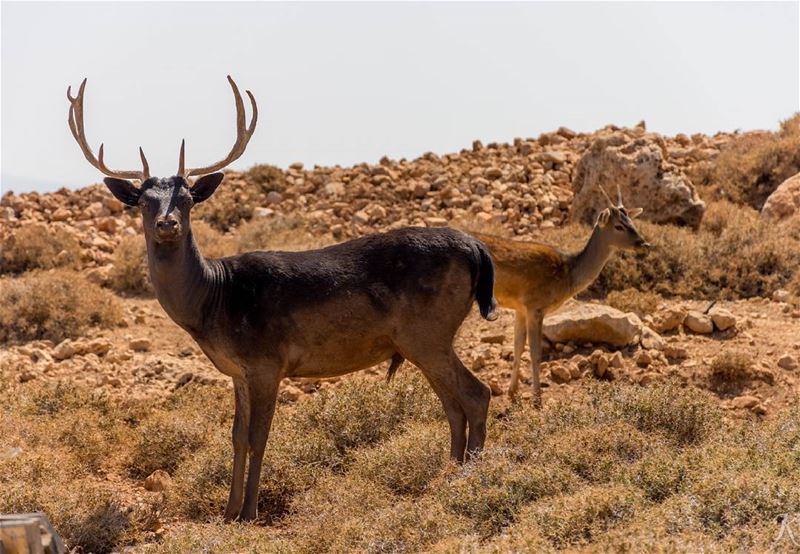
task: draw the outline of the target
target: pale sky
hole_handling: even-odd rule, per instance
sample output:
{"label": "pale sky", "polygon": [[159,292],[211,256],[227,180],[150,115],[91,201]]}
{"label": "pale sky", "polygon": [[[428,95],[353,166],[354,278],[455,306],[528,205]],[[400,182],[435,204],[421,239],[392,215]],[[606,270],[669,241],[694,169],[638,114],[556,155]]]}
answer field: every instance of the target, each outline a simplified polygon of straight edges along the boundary
{"label": "pale sky", "polygon": [[233,96],[224,76],[230,73],[242,89],[250,88],[259,103],[259,125],[245,155],[232,166],[243,170],[257,163],[323,165],[377,162],[382,156],[414,158],[427,151],[446,154],[469,146],[473,139],[505,142],[565,126],[587,132],[611,123],[629,126],[646,119],[648,129],[668,134],[774,127],[799,109],[798,3],[354,3],[1,3],[2,191],[50,190],[99,182],[102,176],[86,162],[68,131],[66,88],[88,77],[85,101],[87,137],[95,150],[104,141],[107,164],[117,169],[140,169],[137,146],[145,148],[153,175],[166,176],[176,172],[180,139],[187,138],[187,165],[200,167],[223,157],[233,144],[235,132]]}

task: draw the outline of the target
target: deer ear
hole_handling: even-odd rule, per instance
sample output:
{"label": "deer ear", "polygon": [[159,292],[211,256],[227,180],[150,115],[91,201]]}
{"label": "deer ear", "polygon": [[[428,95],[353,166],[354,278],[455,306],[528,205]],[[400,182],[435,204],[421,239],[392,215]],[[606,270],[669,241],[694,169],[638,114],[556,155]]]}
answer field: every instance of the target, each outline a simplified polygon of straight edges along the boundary
{"label": "deer ear", "polygon": [[604,226],[608,224],[611,214],[611,213],[609,209],[605,209],[599,213],[597,220],[597,223],[602,226]]}
{"label": "deer ear", "polygon": [[224,177],[223,172],[217,172],[199,178],[190,189],[191,194],[194,202],[197,203],[203,202],[211,196],[222,181]]}
{"label": "deer ear", "polygon": [[137,206],[141,192],[131,181],[109,177],[104,178],[104,182],[113,195],[120,201],[129,206]]}
{"label": "deer ear", "polygon": [[628,216],[632,219],[636,218],[642,214],[643,212],[643,208],[634,208],[636,209],[632,209],[628,212]]}

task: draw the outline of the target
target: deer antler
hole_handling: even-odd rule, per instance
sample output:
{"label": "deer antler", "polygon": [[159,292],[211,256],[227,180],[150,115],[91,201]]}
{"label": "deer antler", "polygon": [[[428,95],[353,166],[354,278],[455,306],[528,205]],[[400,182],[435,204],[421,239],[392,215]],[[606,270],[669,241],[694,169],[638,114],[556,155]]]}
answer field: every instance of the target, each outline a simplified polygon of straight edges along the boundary
{"label": "deer antler", "polygon": [[208,166],[197,168],[185,168],[184,158],[185,150],[185,141],[182,141],[179,158],[178,175],[187,178],[191,176],[205,175],[219,170],[225,167],[240,157],[244,152],[248,143],[254,132],[256,126],[258,114],[256,102],[252,93],[248,90],[245,91],[249,97],[253,111],[252,118],[249,127],[245,127],[245,113],[243,101],[237,86],[231,77],[227,76],[229,82],[234,93],[237,116],[237,138],[235,143],[229,154],[222,160]]}
{"label": "deer antler", "polygon": [[610,207],[615,207],[613,201],[612,201],[607,193],[602,186],[598,184],[598,187],[608,202]]}
{"label": "deer antler", "polygon": [[71,97],[71,86],[68,87],[67,96],[70,103],[68,122],[71,133],[80,147],[85,157],[90,164],[107,176],[125,179],[135,179],[143,182],[150,177],[148,163],[141,146],[139,152],[143,167],[142,171],[125,170],[121,171],[110,169],[104,162],[104,145],[100,145],[98,158],[95,156],[86,139],[83,116],[83,103],[85,86],[87,82],[86,77],[81,84],[76,97]]}
{"label": "deer antler", "polygon": [[621,188],[617,182],[616,188],[617,186],[618,198],[618,207],[624,207],[623,197],[621,192]]}

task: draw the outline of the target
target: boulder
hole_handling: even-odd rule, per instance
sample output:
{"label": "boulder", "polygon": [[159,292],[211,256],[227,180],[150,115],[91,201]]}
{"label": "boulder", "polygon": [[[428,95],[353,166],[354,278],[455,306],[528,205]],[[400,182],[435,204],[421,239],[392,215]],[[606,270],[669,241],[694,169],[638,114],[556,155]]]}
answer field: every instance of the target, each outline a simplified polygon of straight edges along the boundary
{"label": "boulder", "polygon": [[724,331],[730,328],[735,327],[736,323],[736,317],[727,309],[714,307],[710,310],[708,314],[711,318],[715,327],[720,331]]}
{"label": "boulder", "polygon": [[787,179],[774,191],[770,194],[761,210],[761,217],[766,220],[775,221],[783,220],[800,213],[800,173],[799,173]]}
{"label": "boulder", "polygon": [[699,334],[709,334],[713,332],[714,326],[712,319],[707,315],[701,312],[695,311],[689,311],[684,321],[684,325],[693,332]]}
{"label": "boulder", "polygon": [[657,223],[666,223],[698,227],[706,208],[689,179],[676,167],[665,161],[662,149],[654,135],[635,137],[623,132],[615,132],[595,140],[577,163],[573,174],[572,189],[575,194],[570,213],[570,220],[594,224],[598,213],[608,205],[600,189],[601,185],[615,199],[618,185],[627,204],[631,208],[644,207],[643,219]]}
{"label": "boulder", "polygon": [[778,366],[783,369],[791,371],[797,369],[798,365],[798,361],[795,357],[788,353],[784,353],[778,360]]}
{"label": "boulder", "polygon": [[571,341],[577,343],[605,343],[617,346],[624,346],[635,343],[640,337],[643,325],[639,317],[632,313],[625,313],[606,305],[577,303],[564,310],[545,318],[543,331],[546,338],[553,343],[565,343]]}
{"label": "boulder", "polygon": [[145,337],[140,338],[134,338],[129,341],[129,348],[136,352],[144,352],[149,351],[151,347],[151,340]]}

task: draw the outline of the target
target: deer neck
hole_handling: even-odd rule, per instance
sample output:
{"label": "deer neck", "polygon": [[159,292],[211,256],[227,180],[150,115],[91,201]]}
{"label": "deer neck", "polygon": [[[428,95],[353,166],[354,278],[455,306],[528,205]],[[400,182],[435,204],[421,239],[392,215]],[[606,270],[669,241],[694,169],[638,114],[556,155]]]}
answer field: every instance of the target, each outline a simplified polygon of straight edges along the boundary
{"label": "deer neck", "polygon": [[159,303],[171,318],[179,325],[193,334],[201,332],[204,321],[204,308],[220,296],[222,280],[222,268],[217,262],[202,257],[190,227],[185,237],[180,241],[173,243],[158,243],[151,239],[147,240],[148,263],[151,280]]}
{"label": "deer neck", "polygon": [[606,263],[613,253],[614,249],[607,238],[602,232],[599,226],[595,226],[591,235],[583,249],[571,259],[571,289],[572,295],[577,294],[592,284],[598,277]]}

